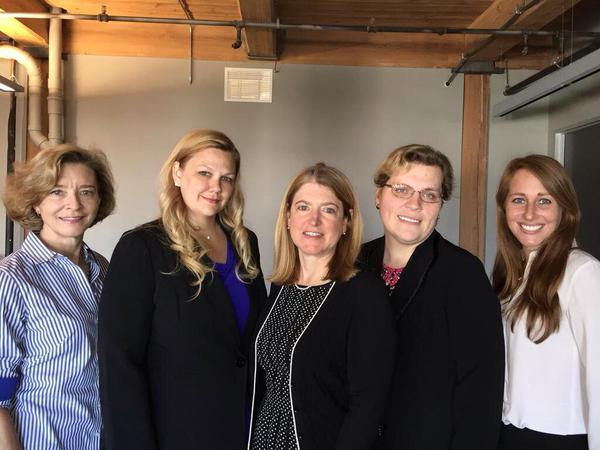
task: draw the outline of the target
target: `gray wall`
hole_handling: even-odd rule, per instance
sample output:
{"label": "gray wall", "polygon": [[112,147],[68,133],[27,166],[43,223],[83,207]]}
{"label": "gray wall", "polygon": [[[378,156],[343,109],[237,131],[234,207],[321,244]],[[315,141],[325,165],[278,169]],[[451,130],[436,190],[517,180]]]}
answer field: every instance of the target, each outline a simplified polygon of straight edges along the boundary
{"label": "gray wall", "polygon": [[[463,79],[459,76],[449,88],[443,86],[449,70],[341,67],[329,66],[283,65],[274,77],[273,104],[227,103],[223,101],[223,68],[228,65],[247,67],[272,67],[268,64],[203,62],[194,63],[195,83],[188,87],[187,61],[145,58],[70,56],[65,65],[65,76],[67,140],[86,146],[95,146],[104,150],[111,160],[118,186],[117,212],[87,233],[86,242],[109,257],[122,232],[157,216],[156,179],[160,166],[179,137],[192,128],[211,127],[228,133],[242,152],[242,180],[246,196],[246,223],[257,232],[261,243],[263,268],[269,274],[272,264],[272,238],[276,211],[286,184],[294,174],[307,165],[322,160],[337,166],[349,175],[358,194],[365,222],[365,240],[381,235],[381,228],[373,202],[374,191],[371,179],[376,165],[394,147],[415,142],[429,144],[445,152],[453,163],[457,177],[457,184],[453,198],[443,209],[438,229],[453,242],[458,242],[458,225]],[[492,120],[490,130],[486,254],[486,264],[489,268],[495,252],[493,196],[502,167],[513,156],[534,151],[546,151],[548,131],[546,106],[529,113]],[[492,103],[500,97],[504,84],[503,76],[493,76],[492,81]],[[0,127],[5,125],[4,117],[0,115]],[[513,78],[526,76],[512,73]]]}
{"label": "gray wall", "polygon": [[[485,261],[486,269],[491,272],[496,250],[496,215],[495,196],[500,176],[505,166],[511,159],[531,153],[540,153],[547,154],[548,112],[548,100],[542,100],[504,117],[490,119],[488,167],[486,218],[486,248]],[[492,76],[491,89],[491,106],[503,100],[503,91],[506,83],[503,75]],[[510,71],[510,83],[513,85],[535,72],[523,71],[518,72]]]}
{"label": "gray wall", "polygon": [[553,155],[555,133],[574,127],[578,126],[591,121],[600,119],[600,72],[599,72],[564,89],[552,95],[550,99],[548,121],[548,147]]}
{"label": "gray wall", "polygon": [[[189,130],[198,127],[211,127],[224,131],[236,142],[242,154],[242,177],[246,200],[246,222],[257,233],[261,243],[263,267],[268,274],[272,266],[272,239],[276,212],[284,189],[291,177],[306,165],[323,160],[340,168],[350,177],[358,193],[366,225],[365,240],[380,235],[381,229],[374,205],[372,174],[379,161],[396,146],[414,142],[430,144],[448,153],[459,174],[462,112],[462,78],[458,79],[449,89],[442,86],[448,75],[448,70],[413,70],[284,65],[275,76],[272,105],[223,102],[223,63],[198,62],[194,65],[196,80],[192,86],[187,86],[187,62],[178,60],[76,56],[69,59],[66,72],[68,138],[82,145],[94,145],[106,151],[112,163],[118,184],[118,210],[114,215],[88,232],[87,242],[108,256],[122,232],[157,215],[156,178],[161,164],[178,138]],[[458,197],[444,207],[439,229],[454,242],[458,237]]]}

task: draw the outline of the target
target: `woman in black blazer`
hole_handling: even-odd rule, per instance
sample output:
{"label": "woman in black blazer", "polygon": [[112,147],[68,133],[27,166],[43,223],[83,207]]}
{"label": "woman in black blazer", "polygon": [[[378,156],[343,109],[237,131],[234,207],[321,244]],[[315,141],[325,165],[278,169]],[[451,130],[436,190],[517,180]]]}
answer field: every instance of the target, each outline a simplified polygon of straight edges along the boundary
{"label": "woman in black blazer", "polygon": [[260,268],[256,236],[242,224],[243,200],[239,185],[239,152],[224,134],[210,130],[198,130],[187,135],[180,140],[163,166],[161,173],[160,218],[124,234],[113,253],[100,305],[99,334],[100,380],[105,445],[108,450],[196,449],[217,450],[244,449],[247,437],[249,412],[248,348],[258,314],[267,296]]}
{"label": "woman in black blazer", "polygon": [[249,450],[369,450],[377,434],[377,424],[383,412],[394,360],[394,338],[393,323],[383,284],[370,273],[358,273],[354,265],[360,245],[362,222],[350,183],[340,171],[320,163],[301,172],[290,184],[282,201],[276,226],[275,249],[275,265],[269,304],[264,313],[255,343],[254,364],[255,368],[252,431]]}
{"label": "woman in black blazer", "polygon": [[382,162],[375,175],[376,203],[384,228],[384,236],[363,245],[359,259],[361,266],[382,277],[386,284],[396,321],[397,339],[397,361],[385,420],[380,429],[381,439],[376,448],[400,450],[496,450],[500,426],[504,370],[503,336],[499,304],[480,261],[468,252],[448,242],[435,229],[443,202],[450,198],[452,187],[452,167],[445,155],[427,146],[410,145],[395,150]]}

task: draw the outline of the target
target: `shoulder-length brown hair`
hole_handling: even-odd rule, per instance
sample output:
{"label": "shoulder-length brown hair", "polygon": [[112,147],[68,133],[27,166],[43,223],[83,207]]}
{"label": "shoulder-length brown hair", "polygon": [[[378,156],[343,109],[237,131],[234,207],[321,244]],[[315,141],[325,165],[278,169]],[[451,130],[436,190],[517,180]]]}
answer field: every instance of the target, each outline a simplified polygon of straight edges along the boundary
{"label": "shoulder-length brown hair", "polygon": [[335,252],[328,265],[327,279],[338,281],[345,281],[353,277],[357,272],[355,262],[359,252],[362,235],[362,220],[357,200],[349,180],[340,170],[320,162],[303,170],[289,184],[281,202],[277,218],[274,243],[275,251],[275,260],[273,273],[270,278],[271,282],[282,285],[294,283],[298,280],[300,272],[300,265],[298,251],[287,228],[288,216],[293,199],[298,190],[305,184],[309,182],[314,182],[329,188],[342,204],[344,217],[347,221],[346,234],[341,236],[337,244]]}
{"label": "shoulder-length brown hair", "polygon": [[[537,343],[542,342],[559,329],[561,312],[557,290],[564,275],[567,261],[581,217],[576,193],[572,183],[563,167],[555,160],[547,156],[534,154],[511,160],[502,174],[496,196],[497,224],[497,251],[492,276],[492,284],[497,295],[506,302],[505,314],[512,329],[519,318],[526,316],[526,328],[529,339]],[[521,245],[508,228],[505,208],[511,181],[516,172],[522,169],[528,171],[539,179],[549,194],[556,200],[561,211],[561,219],[555,231],[541,244],[531,265],[525,286],[517,298],[512,298],[522,282],[526,265]]]}
{"label": "shoulder-length brown hair", "polygon": [[244,198],[240,185],[240,153],[231,140],[224,134],[218,131],[207,129],[200,129],[188,133],[179,140],[162,166],[160,174],[160,194],[159,198],[161,221],[169,240],[170,247],[178,254],[180,264],[189,270],[195,278],[193,285],[198,287],[197,294],[201,291],[201,284],[208,273],[214,270],[212,266],[203,262],[203,257],[207,254],[206,243],[196,241],[194,230],[187,213],[187,209],[179,188],[175,185],[172,174],[173,165],[177,162],[182,167],[198,152],[211,147],[225,152],[231,156],[235,169],[233,192],[225,207],[217,215],[220,226],[230,234],[232,244],[240,258],[235,269],[237,277],[242,281],[255,278],[259,274],[258,265],[252,258],[248,232],[243,223]]}
{"label": "shoulder-length brown hair", "polygon": [[41,230],[43,223],[41,218],[34,210],[55,186],[60,176],[63,165],[70,163],[82,164],[90,168],[95,174],[100,202],[97,214],[91,226],[101,221],[113,212],[115,205],[115,197],[113,177],[107,157],[102,151],[94,149],[84,149],[71,144],[62,144],[55,147],[43,150],[30,160],[16,165],[14,172],[7,177],[4,201],[8,216],[27,230],[36,231]]}

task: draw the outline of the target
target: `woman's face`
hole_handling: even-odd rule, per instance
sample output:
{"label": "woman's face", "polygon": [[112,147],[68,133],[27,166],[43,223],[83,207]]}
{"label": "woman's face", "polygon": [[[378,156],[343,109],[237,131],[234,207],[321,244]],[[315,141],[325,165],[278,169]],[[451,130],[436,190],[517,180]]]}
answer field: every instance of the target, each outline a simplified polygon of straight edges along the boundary
{"label": "woman's face", "polygon": [[561,219],[561,209],[556,200],[547,190],[538,178],[530,172],[524,169],[516,171],[509,185],[509,192],[504,205],[507,223],[509,229],[522,246],[525,257],[538,248],[557,228]]}
{"label": "woman's face", "polygon": [[293,197],[288,213],[288,225],[291,237],[301,256],[309,256],[329,259],[334,255],[337,244],[347,226],[347,220],[344,215],[342,202],[337,198],[331,189],[315,182],[308,182],[301,186]]}
{"label": "woman's face", "polygon": [[401,184],[412,187],[415,191],[410,198],[400,198],[395,195],[390,187],[379,187],[376,191],[376,202],[379,206],[379,211],[386,239],[395,241],[398,245],[414,248],[430,236],[436,225],[442,205],[441,201],[434,203],[427,203],[422,200],[418,191],[431,190],[441,193],[442,187],[442,172],[439,167],[413,163],[408,166],[397,169],[391,176],[386,184],[392,185]]}
{"label": "woman's face", "polygon": [[173,178],[175,185],[180,187],[181,195],[187,208],[188,216],[193,225],[203,226],[207,219],[213,219],[225,206],[233,193],[236,175],[234,162],[231,153],[215,148],[207,148],[197,152],[187,160],[183,166],[176,162],[173,167]]}
{"label": "woman's face", "polygon": [[73,240],[82,241],[85,230],[92,225],[96,217],[100,203],[100,199],[95,172],[85,164],[79,163],[67,163],[63,165],[55,186],[50,191],[34,209],[41,217],[43,224],[40,234],[41,240],[52,248],[62,248],[63,244]]}

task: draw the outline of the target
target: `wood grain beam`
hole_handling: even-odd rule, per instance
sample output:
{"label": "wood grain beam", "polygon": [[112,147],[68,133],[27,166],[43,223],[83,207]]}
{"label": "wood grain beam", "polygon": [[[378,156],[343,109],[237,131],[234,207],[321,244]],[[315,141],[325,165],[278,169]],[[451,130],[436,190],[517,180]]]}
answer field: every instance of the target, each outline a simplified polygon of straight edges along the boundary
{"label": "wood grain beam", "polygon": [[[444,36],[416,34],[330,32],[305,32],[291,29],[287,34],[285,51],[279,57],[280,63],[338,65],[380,67],[398,67],[449,68],[455,65],[463,50],[464,41],[462,35]],[[89,21],[65,21],[64,49],[66,53],[117,56],[132,56],[166,58],[188,58],[189,27],[172,25],[118,23],[114,22],[104,23]],[[194,31],[194,59],[225,61],[247,61],[247,56],[242,49],[235,50],[230,46],[235,39],[235,30],[228,27],[211,27],[195,26]],[[509,68],[540,69],[547,66],[551,55],[545,54],[540,57],[533,51],[527,56],[509,60]]]}
{"label": "wood grain beam", "polygon": [[490,84],[489,75],[465,75],[464,80],[461,167],[460,190],[460,207],[459,240],[460,246],[477,256],[483,261],[485,256],[485,224],[488,138],[490,91]]}
{"label": "wood grain beam", "polygon": [[[539,30],[566,11],[581,0],[574,0],[567,2],[563,0],[544,0],[521,14],[510,28],[521,29]],[[494,0],[488,9],[472,22],[469,28],[499,28],[513,16],[516,10],[524,4],[524,0]],[[474,60],[496,61],[500,59],[512,48],[523,43],[523,37],[503,36],[495,36],[490,44],[475,54]],[[478,47],[486,38],[478,37],[472,37],[467,40],[468,43],[466,53],[470,52]]]}
{"label": "wood grain beam", "polygon": [[[189,30],[187,26],[113,22],[105,23],[85,21],[71,21],[64,24],[65,31],[64,48],[67,53],[78,54],[121,56],[132,56],[166,58],[189,58]],[[235,38],[235,30],[228,27],[214,27],[194,26],[194,59],[236,61],[243,61],[247,59],[243,50],[234,50],[231,45]]]}
{"label": "wood grain beam", "polygon": [[[48,47],[48,21],[43,20],[4,18],[0,18],[0,31],[22,45]],[[15,12],[48,12],[46,6],[36,0],[0,0],[0,11]]]}
{"label": "wood grain beam", "polygon": [[[245,41],[245,49],[250,59],[267,59],[276,60],[278,55],[277,48],[277,32],[273,30],[261,28],[244,28]],[[276,14],[274,0],[238,0],[242,20],[253,22],[274,22],[276,18]]]}

